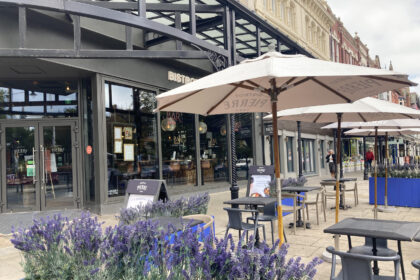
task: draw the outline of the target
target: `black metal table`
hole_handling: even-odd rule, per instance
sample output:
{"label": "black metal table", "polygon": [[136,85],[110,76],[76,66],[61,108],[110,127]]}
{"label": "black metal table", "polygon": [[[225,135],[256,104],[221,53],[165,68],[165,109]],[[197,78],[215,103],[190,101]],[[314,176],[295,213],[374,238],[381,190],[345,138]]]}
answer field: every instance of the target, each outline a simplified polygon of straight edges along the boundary
{"label": "black metal table", "polygon": [[[357,181],[357,178],[341,178],[339,179],[340,187],[340,194],[342,190],[342,188],[341,187],[343,183]],[[320,182],[321,185],[334,185],[335,187],[336,180],[337,179],[325,179]],[[352,207],[348,205],[344,205],[343,200],[343,192],[340,196],[340,200],[339,205],[340,209],[345,210],[346,210]],[[330,208],[333,209],[335,209],[335,207]]]}
{"label": "black metal table", "polygon": [[[243,198],[239,198],[223,202],[224,204],[237,205],[247,205],[255,209],[258,209],[258,206],[265,206],[278,201],[277,200],[276,198],[266,197],[241,197]],[[259,236],[259,231],[257,227],[257,231],[255,235],[255,246],[259,248],[259,241],[260,237]]]}
{"label": "black metal table", "polygon": [[[383,239],[396,240],[398,245],[398,253],[401,259],[401,269],[403,280],[405,280],[405,276],[402,253],[401,246],[401,241],[420,241],[420,223],[400,221],[380,220],[369,219],[350,218],[343,220],[336,224],[325,229],[324,232],[327,233],[342,235],[347,235],[349,244],[349,249],[351,249],[351,236],[370,237],[373,241],[373,247],[372,251],[375,256],[377,252],[376,245],[376,239],[380,238]],[[374,266],[373,271],[376,276],[379,272],[377,262],[374,262]]]}
{"label": "black metal table", "polygon": [[[304,192],[308,192],[317,190],[321,190],[321,187],[317,186],[291,186],[287,187],[283,187],[282,190],[281,188],[282,192],[295,192],[300,194],[300,193]],[[302,218],[301,211],[300,209],[298,212],[298,218],[296,222],[296,227],[303,227],[304,225]],[[306,228],[310,229],[311,227],[309,222],[306,223]],[[300,197],[298,197],[298,205],[300,205]],[[293,223],[291,223],[290,222],[289,227],[293,227]]]}

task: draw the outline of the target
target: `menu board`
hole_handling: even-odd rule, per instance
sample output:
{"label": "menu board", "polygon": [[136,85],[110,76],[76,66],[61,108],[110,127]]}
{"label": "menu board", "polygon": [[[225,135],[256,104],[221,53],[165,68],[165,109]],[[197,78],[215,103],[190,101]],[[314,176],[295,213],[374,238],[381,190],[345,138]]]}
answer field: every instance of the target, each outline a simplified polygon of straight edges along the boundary
{"label": "menu board", "polygon": [[270,184],[274,177],[274,166],[249,166],[249,177],[247,191],[247,196],[254,197],[270,197]]}
{"label": "menu board", "polygon": [[250,192],[249,196],[254,197],[269,197],[270,195],[270,183],[272,179],[270,175],[252,175],[250,179]]}
{"label": "menu board", "polygon": [[128,181],[126,193],[126,208],[135,208],[141,206],[145,206],[147,203],[159,200],[167,201],[169,198],[166,189],[166,184],[164,180],[137,179],[133,179]]}

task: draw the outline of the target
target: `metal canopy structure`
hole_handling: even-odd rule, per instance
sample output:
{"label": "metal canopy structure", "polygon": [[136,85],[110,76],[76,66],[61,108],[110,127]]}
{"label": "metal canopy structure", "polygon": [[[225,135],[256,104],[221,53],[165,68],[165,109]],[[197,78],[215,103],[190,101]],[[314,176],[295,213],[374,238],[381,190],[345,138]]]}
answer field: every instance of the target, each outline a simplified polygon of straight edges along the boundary
{"label": "metal canopy structure", "polygon": [[[121,1],[59,0],[0,0],[0,10],[5,7],[14,7],[18,9],[19,37],[18,45],[14,48],[0,48],[0,57],[66,58],[162,58],[185,59],[210,59],[216,69],[225,67],[229,64],[235,64],[238,60],[258,56],[268,51],[268,44],[275,44],[282,53],[300,53],[311,57],[313,56],[264,20],[238,2],[229,0],[155,0]],[[65,15],[68,20],[68,24],[73,26],[73,48],[69,49],[33,48],[28,47],[27,40],[28,28],[27,24],[29,11],[55,12]],[[123,26],[125,30],[125,39],[122,43],[123,49],[88,49],[82,48],[83,18],[98,20]],[[134,29],[141,30],[143,44],[138,44],[138,40],[133,40],[136,35]],[[171,44],[167,42],[176,42]]]}

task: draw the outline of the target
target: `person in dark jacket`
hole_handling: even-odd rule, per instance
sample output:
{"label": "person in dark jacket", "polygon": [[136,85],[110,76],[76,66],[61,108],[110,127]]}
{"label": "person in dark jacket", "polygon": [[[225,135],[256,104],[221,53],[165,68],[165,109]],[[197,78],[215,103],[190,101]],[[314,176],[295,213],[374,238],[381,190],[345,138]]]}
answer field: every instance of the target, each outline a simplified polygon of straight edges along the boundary
{"label": "person in dark jacket", "polygon": [[329,150],[328,155],[326,157],[326,161],[329,167],[330,175],[331,173],[332,178],[335,178],[335,171],[336,161],[336,157],[333,150]]}

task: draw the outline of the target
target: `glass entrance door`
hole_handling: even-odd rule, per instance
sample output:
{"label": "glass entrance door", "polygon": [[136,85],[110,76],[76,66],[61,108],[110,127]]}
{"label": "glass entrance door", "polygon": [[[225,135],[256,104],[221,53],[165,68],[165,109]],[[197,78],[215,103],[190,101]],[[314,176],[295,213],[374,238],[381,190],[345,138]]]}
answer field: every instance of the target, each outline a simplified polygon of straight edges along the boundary
{"label": "glass entrance door", "polygon": [[38,131],[36,126],[27,125],[23,126],[5,127],[3,132],[5,134],[2,140],[4,149],[2,149],[3,153],[2,184],[2,190],[3,204],[3,208],[6,207],[7,211],[26,211],[39,209],[39,204],[37,200],[39,187],[38,182],[37,169],[39,165],[38,154]]}
{"label": "glass entrance door", "polygon": [[73,170],[74,156],[74,151],[73,147],[74,139],[71,125],[61,125],[53,126],[52,125],[40,125],[40,148],[41,164],[40,168],[41,196],[41,208],[51,208],[55,209],[72,208],[75,204],[74,197],[74,174]]}
{"label": "glass entrance door", "polygon": [[75,195],[77,176],[74,168],[76,155],[74,143],[76,139],[74,129],[76,123],[68,121],[54,124],[42,122],[23,121],[1,126],[2,146],[6,148],[2,150],[2,170],[1,177],[2,186],[1,191],[2,211],[23,211],[72,208],[76,206]]}

